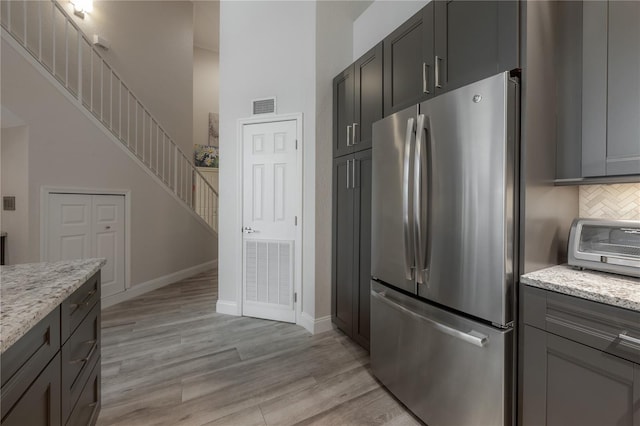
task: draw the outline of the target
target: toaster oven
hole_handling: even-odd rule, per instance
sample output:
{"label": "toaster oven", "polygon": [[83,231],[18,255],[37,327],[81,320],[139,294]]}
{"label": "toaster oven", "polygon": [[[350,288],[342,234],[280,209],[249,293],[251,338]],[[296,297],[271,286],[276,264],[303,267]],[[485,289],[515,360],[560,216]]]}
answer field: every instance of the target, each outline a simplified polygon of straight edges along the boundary
{"label": "toaster oven", "polygon": [[571,227],[568,245],[568,265],[575,267],[608,272],[636,277],[640,277],[640,221],[589,219],[575,219]]}

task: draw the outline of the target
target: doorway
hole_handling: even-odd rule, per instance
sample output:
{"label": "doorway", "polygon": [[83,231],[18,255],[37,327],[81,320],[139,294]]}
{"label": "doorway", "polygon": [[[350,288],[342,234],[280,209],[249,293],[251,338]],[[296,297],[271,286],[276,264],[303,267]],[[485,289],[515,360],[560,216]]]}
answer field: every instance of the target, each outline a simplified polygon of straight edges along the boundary
{"label": "doorway", "polygon": [[302,205],[302,150],[300,133],[301,117],[285,119],[273,117],[269,120],[245,122],[242,126],[242,219],[242,315],[295,323],[300,310],[298,297],[301,283]]}

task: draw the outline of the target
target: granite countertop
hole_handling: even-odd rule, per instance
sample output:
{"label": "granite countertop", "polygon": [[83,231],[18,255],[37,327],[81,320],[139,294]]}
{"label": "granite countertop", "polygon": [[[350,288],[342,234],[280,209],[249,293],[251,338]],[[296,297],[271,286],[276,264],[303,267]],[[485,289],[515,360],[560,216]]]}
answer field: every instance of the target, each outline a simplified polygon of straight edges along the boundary
{"label": "granite countertop", "polygon": [[40,263],[24,264],[0,267],[0,355],[60,304],[105,264],[107,259],[99,258],[47,263]]}
{"label": "granite countertop", "polygon": [[521,282],[528,285],[602,303],[640,312],[640,279],[614,274],[585,270],[577,270],[565,265],[559,265],[529,273],[521,276]]}

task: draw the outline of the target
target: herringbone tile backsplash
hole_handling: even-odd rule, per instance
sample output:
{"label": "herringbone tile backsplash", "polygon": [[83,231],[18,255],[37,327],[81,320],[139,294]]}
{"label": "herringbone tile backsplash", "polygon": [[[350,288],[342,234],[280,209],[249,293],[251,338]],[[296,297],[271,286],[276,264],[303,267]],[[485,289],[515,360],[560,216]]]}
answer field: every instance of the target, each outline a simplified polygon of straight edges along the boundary
{"label": "herringbone tile backsplash", "polygon": [[623,219],[632,220],[640,220],[640,183],[633,184],[590,185],[581,186],[579,190],[579,209],[580,217],[589,218]]}

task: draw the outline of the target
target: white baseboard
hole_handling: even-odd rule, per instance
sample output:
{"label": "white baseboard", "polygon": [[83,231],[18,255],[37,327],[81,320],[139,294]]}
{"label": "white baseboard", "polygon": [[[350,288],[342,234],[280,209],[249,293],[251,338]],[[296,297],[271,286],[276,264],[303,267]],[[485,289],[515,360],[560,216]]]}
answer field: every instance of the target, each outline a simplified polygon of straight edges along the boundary
{"label": "white baseboard", "polygon": [[240,316],[238,305],[236,301],[231,301],[218,299],[216,303],[216,312],[229,315]]}
{"label": "white baseboard", "polygon": [[317,334],[332,330],[333,326],[331,320],[331,316],[327,316],[313,319],[308,313],[303,312],[300,317],[297,324],[302,326],[308,331],[312,334]]}
{"label": "white baseboard", "polygon": [[160,277],[151,280],[131,287],[120,293],[111,296],[105,297],[101,300],[101,308],[104,309],[117,304],[131,299],[149,292],[177,282],[213,268],[217,266],[218,260],[216,259],[211,261],[207,262],[191,267]]}

